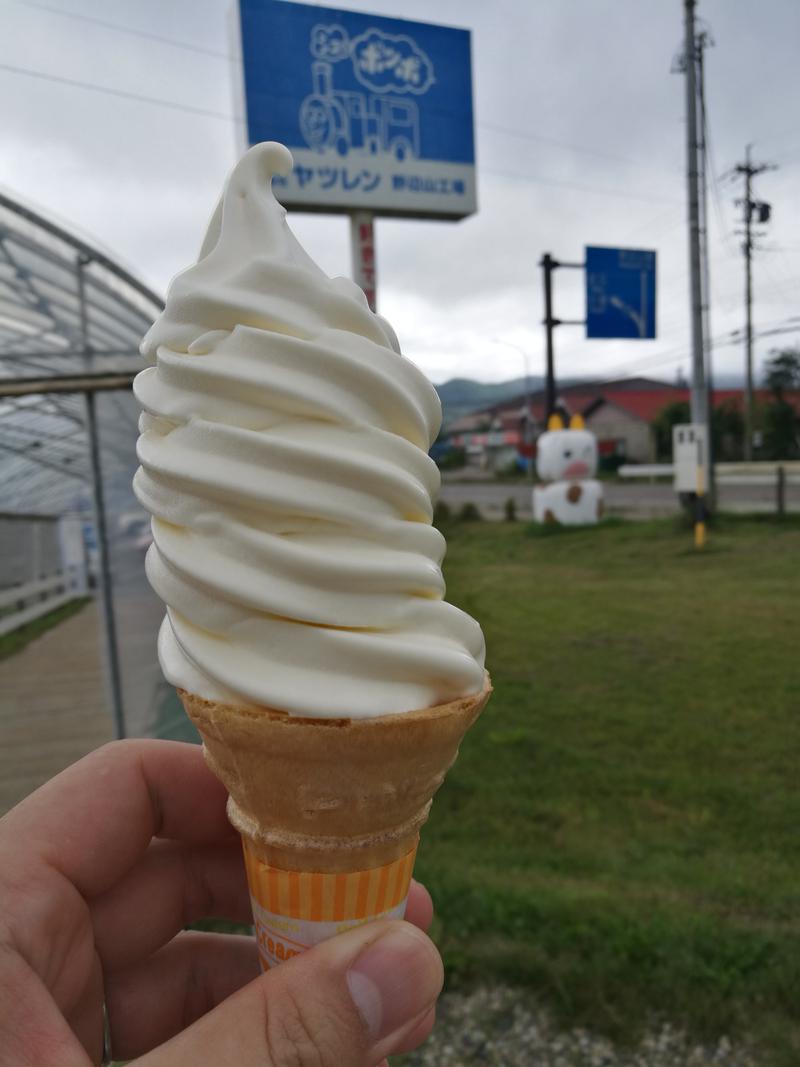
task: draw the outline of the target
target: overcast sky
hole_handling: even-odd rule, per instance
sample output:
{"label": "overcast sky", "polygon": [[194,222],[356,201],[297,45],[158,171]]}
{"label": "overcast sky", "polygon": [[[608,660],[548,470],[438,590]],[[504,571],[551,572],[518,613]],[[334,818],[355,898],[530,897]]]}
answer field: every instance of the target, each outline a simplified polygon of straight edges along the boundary
{"label": "overcast sky", "polygon": [[[437,383],[458,375],[494,381],[522,374],[526,354],[532,374],[544,367],[540,257],[545,250],[566,260],[580,260],[585,243],[654,248],[659,256],[657,341],[586,341],[581,328],[562,326],[556,334],[557,371],[564,376],[649,374],[670,379],[690,370],[689,349],[683,78],[669,71],[683,39],[681,0],[401,0],[343,0],[336,6],[472,29],[479,212],[463,222],[377,221],[378,307],[392,322],[408,355]],[[228,0],[0,0],[0,185],[97,240],[161,293],[174,273],[195,258],[210,211],[237,153],[235,68],[227,54]],[[800,209],[796,194],[800,165],[800,65],[800,3],[796,0],[699,0],[698,13],[716,43],[707,54],[707,93],[715,183],[711,191],[712,335],[723,343],[743,322],[743,260],[737,231],[742,180],[724,177],[752,141],[755,159],[780,165],[756,179],[756,197],[772,202],[774,211],[754,267],[756,328],[763,333],[800,314]],[[346,219],[294,214],[292,224],[301,241],[329,274],[348,273],[350,259]],[[584,316],[580,272],[563,270],[556,275],[556,314],[566,319]],[[30,76],[11,66],[211,112],[200,114]],[[743,369],[742,344],[719,343],[714,352],[715,368],[729,374]],[[800,333],[758,338],[759,361],[776,343],[796,342]]]}

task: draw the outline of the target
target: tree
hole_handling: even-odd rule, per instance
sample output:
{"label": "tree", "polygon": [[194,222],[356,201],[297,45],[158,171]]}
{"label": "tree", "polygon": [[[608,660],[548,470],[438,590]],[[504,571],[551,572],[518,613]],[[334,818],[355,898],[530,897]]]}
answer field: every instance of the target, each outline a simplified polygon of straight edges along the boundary
{"label": "tree", "polygon": [[[712,413],[711,428],[715,461],[738,459],[741,457],[744,433],[743,416],[735,403],[728,401],[716,407]],[[691,422],[690,404],[684,401],[674,401],[662,408],[651,425],[655,436],[657,459],[669,462],[672,458],[672,429],[674,425]]]}
{"label": "tree", "polygon": [[781,350],[773,350],[771,357],[765,365],[765,384],[779,402],[784,400],[786,391],[800,389],[800,348],[794,347]]}
{"label": "tree", "polygon": [[764,381],[774,398],[765,407],[763,415],[765,457],[773,460],[797,458],[800,454],[800,419],[796,410],[787,398],[786,393],[800,389],[800,348],[794,347],[781,350],[774,350],[765,366]]}
{"label": "tree", "polygon": [[715,407],[712,413],[712,435],[715,461],[719,462],[740,460],[743,453],[744,431],[744,421],[741,409],[733,400],[728,400]]}
{"label": "tree", "polygon": [[764,457],[771,460],[794,459],[800,457],[800,448],[798,440],[799,420],[794,408],[785,400],[776,400],[766,405],[763,413]]}
{"label": "tree", "polygon": [[660,410],[651,424],[654,433],[657,459],[667,461],[672,459],[672,429],[674,425],[690,422],[690,407],[687,401],[676,401],[668,404]]}

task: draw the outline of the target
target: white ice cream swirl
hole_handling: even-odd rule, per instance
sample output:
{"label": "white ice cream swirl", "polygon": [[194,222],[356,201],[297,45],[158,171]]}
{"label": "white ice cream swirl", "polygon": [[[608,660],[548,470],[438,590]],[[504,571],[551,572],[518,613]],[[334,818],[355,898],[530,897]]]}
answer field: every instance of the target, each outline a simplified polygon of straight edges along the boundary
{"label": "white ice cream swirl", "polygon": [[371,312],[359,287],[345,278],[329,278],[301,249],[270,189],[272,174],[287,174],[293,164],[288,150],[273,142],[254,146],[235,167],[208,229],[198,263],[173,279],[164,311],[144,339],[141,352],[154,364],[138,376],[133,389],[142,408],[135,492],[152,516],[154,542],[147,555],[147,577],[168,608],[158,641],[161,666],[170,682],[208,699],[281,709],[295,715],[364,717],[425,707],[481,690],[485,649],[480,628],[470,617],[443,600],[443,536],[430,524],[439,475],[427,452],[440,427],[440,406],[433,386],[403,357],[389,324]]}

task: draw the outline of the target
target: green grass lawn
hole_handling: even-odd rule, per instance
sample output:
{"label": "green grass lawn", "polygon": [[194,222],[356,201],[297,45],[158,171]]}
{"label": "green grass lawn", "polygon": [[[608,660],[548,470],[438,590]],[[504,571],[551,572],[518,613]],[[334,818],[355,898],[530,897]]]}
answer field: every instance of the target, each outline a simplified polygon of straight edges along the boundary
{"label": "green grass lawn", "polygon": [[416,875],[428,883],[437,905],[436,933],[453,985],[495,978],[532,985],[565,1022],[586,1023],[625,1039],[654,1012],[701,1034],[751,1034],[763,1044],[765,1064],[800,1063],[800,768],[800,523],[727,518],[712,531],[705,552],[693,550],[691,532],[672,521],[612,523],[594,529],[539,531],[525,524],[448,523],[447,596],[481,621],[496,693],[464,743],[423,835]]}
{"label": "green grass lawn", "polygon": [[0,636],[0,661],[18,652],[28,644],[47,631],[78,612],[89,602],[90,597],[79,597],[44,615],[6,634]]}

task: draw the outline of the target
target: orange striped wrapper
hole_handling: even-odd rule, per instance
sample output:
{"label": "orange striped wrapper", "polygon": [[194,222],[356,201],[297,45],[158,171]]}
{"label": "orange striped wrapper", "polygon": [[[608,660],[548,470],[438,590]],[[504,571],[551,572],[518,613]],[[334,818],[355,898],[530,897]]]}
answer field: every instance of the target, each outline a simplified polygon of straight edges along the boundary
{"label": "orange striped wrapper", "polygon": [[273,867],[258,858],[251,850],[247,838],[243,837],[244,854],[261,965],[266,970],[339,933],[369,921],[384,918],[400,918],[404,916],[416,851],[416,846],[402,858],[381,867],[344,873],[296,872]]}

